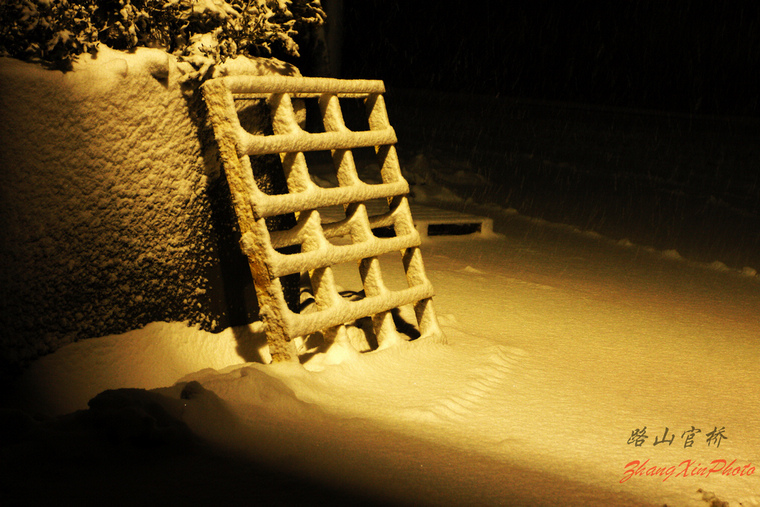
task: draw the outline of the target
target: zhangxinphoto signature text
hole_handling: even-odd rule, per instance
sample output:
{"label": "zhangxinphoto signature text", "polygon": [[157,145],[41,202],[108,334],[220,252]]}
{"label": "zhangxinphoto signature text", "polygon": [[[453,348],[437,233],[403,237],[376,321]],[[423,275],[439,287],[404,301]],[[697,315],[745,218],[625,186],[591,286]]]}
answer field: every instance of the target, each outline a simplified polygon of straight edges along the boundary
{"label": "zhangxinphoto signature text", "polygon": [[648,459],[643,462],[635,460],[627,464],[620,483],[625,482],[634,477],[644,476],[655,477],[662,477],[664,482],[672,476],[685,478],[694,476],[707,477],[713,474],[719,474],[725,476],[747,476],[755,474],[755,466],[748,462],[745,466],[736,465],[736,460],[729,462],[723,459],[714,460],[707,465],[691,460],[685,460],[677,465],[667,466],[652,465]]}

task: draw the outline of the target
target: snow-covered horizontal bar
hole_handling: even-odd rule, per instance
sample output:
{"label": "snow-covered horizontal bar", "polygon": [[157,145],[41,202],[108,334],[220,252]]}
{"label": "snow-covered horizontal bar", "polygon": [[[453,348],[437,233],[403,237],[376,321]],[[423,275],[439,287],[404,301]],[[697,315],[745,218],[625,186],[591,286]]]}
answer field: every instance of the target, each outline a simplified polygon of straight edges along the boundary
{"label": "snow-covered horizontal bar", "polygon": [[[265,92],[254,92],[250,93],[237,93],[233,95],[235,100],[259,100],[268,98],[273,94]],[[314,98],[321,97],[325,93],[317,92],[293,92],[288,94],[291,98],[298,99]],[[338,93],[339,98],[364,99],[371,95],[371,93]]]}
{"label": "snow-covered horizontal bar", "polygon": [[382,294],[334,306],[328,309],[302,315],[290,313],[287,317],[287,331],[290,338],[307,335],[319,330],[324,330],[339,325],[351,322],[369,315],[373,315],[409,304],[415,303],[423,299],[431,298],[434,294],[432,284],[427,282],[398,291],[389,291]]}
{"label": "snow-covered horizontal bar", "polygon": [[395,251],[402,251],[408,248],[419,246],[421,241],[418,233],[415,231],[411,234],[389,238],[375,238],[369,241],[347,245],[331,245],[311,251],[293,254],[282,254],[272,249],[268,251],[268,264],[271,268],[271,276],[280,277],[290,274],[297,273],[363,259],[376,256]]}
{"label": "snow-covered horizontal bar", "polygon": [[368,185],[364,183],[344,187],[322,188],[313,188],[307,191],[299,193],[276,195],[268,195],[258,191],[251,199],[251,206],[255,215],[259,218],[264,218],[311,209],[316,209],[333,205],[355,203],[377,198],[385,198],[408,194],[409,190],[408,183],[404,180],[398,182]]}
{"label": "snow-covered horizontal bar", "polygon": [[242,129],[238,130],[238,142],[242,153],[248,155],[256,155],[334,150],[349,149],[363,147],[370,147],[395,144],[397,140],[396,133],[392,127],[381,130],[353,132],[349,131],[294,134],[264,135],[253,135]]}
{"label": "snow-covered horizontal bar", "polygon": [[306,93],[315,95],[325,93],[341,95],[342,94],[380,94],[385,93],[384,83],[380,80],[347,80],[328,78],[293,77],[273,76],[255,76],[237,75],[220,78],[233,94],[274,93],[302,94]]}

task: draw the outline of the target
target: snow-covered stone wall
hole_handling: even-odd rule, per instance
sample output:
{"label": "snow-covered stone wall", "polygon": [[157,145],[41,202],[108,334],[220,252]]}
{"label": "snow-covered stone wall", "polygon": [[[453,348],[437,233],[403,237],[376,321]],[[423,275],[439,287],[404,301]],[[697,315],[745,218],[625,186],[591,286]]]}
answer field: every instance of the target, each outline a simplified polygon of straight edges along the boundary
{"label": "snow-covered stone wall", "polygon": [[[62,73],[8,58],[0,58],[0,220],[4,227],[0,242],[0,362],[15,366],[71,341],[127,331],[154,321],[187,321],[212,331],[255,318],[257,307],[246,263],[237,247],[227,185],[222,175],[210,129],[205,128],[202,102],[182,91],[180,84],[183,74],[173,58],[161,50],[142,49],[130,54],[103,48],[95,59],[81,57],[73,72]],[[216,71],[224,73],[295,73],[293,67],[238,57]],[[254,131],[264,122],[255,108],[243,116]]]}

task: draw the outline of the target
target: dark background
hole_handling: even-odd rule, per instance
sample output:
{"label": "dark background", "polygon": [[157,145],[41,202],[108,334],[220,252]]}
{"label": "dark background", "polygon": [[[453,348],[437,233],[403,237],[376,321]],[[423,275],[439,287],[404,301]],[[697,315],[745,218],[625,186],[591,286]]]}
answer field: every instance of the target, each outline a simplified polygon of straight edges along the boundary
{"label": "dark background", "polygon": [[[534,1],[517,2],[490,0],[466,2],[397,0],[343,1],[343,41],[341,75],[347,78],[379,78],[394,86],[684,112],[729,115],[756,115],[760,113],[760,6],[757,2],[647,1],[596,2]],[[328,15],[335,7],[327,1]]]}
{"label": "dark background", "polygon": [[[494,203],[529,216],[562,223],[664,250],[674,249],[686,258],[710,263],[718,261],[737,269],[760,270],[760,2],[639,1],[605,2],[498,1],[324,0],[328,16],[329,76],[384,80],[391,123],[397,131],[402,164],[419,160],[430,175],[466,199],[465,211],[479,212],[473,203]],[[482,184],[462,185],[459,171],[475,172]]]}

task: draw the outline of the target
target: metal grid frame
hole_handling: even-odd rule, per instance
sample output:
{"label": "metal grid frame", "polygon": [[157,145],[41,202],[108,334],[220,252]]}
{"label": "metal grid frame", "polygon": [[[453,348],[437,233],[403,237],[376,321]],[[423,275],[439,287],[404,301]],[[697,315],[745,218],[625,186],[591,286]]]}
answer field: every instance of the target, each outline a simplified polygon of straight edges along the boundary
{"label": "metal grid frame", "polygon": [[[328,342],[347,340],[345,325],[362,317],[371,317],[379,346],[383,348],[400,340],[390,310],[409,304],[413,304],[421,336],[446,341],[438,325],[432,303],[433,288],[425,273],[420,248],[420,237],[414,226],[407,198],[409,187],[401,172],[395,148],[396,135],[389,122],[383,98],[384,84],[380,81],[282,77],[228,76],[207,81],[203,86],[203,93],[229,184],[241,233],[241,249],[248,259],[273,361],[298,360],[292,339],[321,331]],[[279,154],[290,193],[269,196],[259,189],[253,175],[249,155]],[[289,273],[309,273],[317,310],[304,315],[288,310],[279,278]],[[254,135],[242,128],[235,109],[235,99],[265,99],[271,111],[273,135]],[[332,265],[357,261],[366,297],[350,302],[340,295],[333,276]],[[322,188],[312,182],[304,154],[308,151],[331,151],[339,187]],[[373,146],[381,165],[382,184],[368,184],[359,179],[351,149]],[[325,132],[307,133],[298,125],[292,99],[318,98]],[[379,256],[394,251],[401,252],[408,288],[391,291],[383,281]],[[369,131],[350,131],[345,124],[339,99],[345,97],[360,99],[365,102]],[[265,218],[290,213],[297,214],[297,225],[288,231],[268,231]],[[345,205],[346,219],[323,225],[317,208],[339,204]],[[386,198],[390,211],[368,217],[365,201]],[[380,227],[393,227],[396,237],[377,238],[371,230]],[[301,253],[283,254],[275,249],[300,244]],[[327,239],[346,235],[351,238],[350,244],[333,244]]]}

